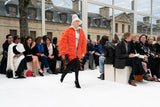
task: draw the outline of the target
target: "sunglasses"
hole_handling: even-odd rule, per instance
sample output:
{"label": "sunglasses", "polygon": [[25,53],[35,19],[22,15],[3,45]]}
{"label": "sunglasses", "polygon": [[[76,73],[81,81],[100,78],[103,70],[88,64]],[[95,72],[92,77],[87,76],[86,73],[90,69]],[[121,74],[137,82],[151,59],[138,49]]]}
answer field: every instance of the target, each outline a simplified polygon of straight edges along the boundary
{"label": "sunglasses", "polygon": [[22,38],[17,38],[20,39]]}

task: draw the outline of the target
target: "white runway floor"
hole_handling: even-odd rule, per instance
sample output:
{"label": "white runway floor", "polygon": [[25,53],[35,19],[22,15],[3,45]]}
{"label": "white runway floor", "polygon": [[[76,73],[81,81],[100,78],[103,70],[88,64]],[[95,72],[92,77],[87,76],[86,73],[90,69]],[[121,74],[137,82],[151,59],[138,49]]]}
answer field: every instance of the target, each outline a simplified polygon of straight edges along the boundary
{"label": "white runway floor", "polygon": [[0,107],[160,107],[160,83],[154,82],[148,82],[146,81],[137,83],[138,87],[135,87],[128,85],[99,80],[98,78],[99,74],[98,70],[84,70],[86,71],[81,71],[79,76],[80,78],[81,89],[78,89],[74,87],[74,73],[68,74],[64,80],[63,84],[59,81],[61,74],[57,75],[47,75],[43,77],[31,77],[24,79],[9,79],[4,76],[5,75],[0,75]]}

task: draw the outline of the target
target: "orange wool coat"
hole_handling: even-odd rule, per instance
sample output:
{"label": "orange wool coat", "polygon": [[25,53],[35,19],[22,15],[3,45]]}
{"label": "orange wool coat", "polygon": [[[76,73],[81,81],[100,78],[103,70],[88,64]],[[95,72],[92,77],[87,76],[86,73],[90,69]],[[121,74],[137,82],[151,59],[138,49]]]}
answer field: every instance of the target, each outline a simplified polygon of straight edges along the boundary
{"label": "orange wool coat", "polygon": [[60,38],[57,45],[58,45],[59,55],[60,56],[67,55],[68,59],[71,61],[73,59],[77,57],[80,59],[78,60],[81,60],[83,53],[85,56],[86,52],[86,38],[84,32],[80,27],[79,32],[79,40],[77,52],[77,56],[76,53],[76,33],[73,27],[70,27],[66,29],[60,36]]}

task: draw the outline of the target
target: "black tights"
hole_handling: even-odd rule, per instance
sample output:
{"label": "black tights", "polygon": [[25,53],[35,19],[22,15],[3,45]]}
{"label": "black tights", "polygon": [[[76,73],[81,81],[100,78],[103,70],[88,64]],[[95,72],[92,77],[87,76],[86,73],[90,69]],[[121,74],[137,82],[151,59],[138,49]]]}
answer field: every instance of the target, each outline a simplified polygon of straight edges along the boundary
{"label": "black tights", "polygon": [[61,82],[63,82],[63,80],[67,74],[72,68],[75,73],[75,81],[79,86],[79,79],[78,78],[80,66],[80,62],[78,58],[74,58],[76,59],[71,60],[68,64],[66,69],[63,73],[61,77]]}

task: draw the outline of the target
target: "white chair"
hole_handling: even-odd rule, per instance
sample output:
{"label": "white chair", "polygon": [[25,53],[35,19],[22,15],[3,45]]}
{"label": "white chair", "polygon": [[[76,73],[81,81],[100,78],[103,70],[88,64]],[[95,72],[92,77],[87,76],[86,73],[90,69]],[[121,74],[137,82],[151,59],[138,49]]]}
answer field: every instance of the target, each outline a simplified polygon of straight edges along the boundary
{"label": "white chair", "polygon": [[123,69],[117,69],[116,67],[116,82],[127,84],[128,84],[129,77],[131,72],[132,68],[128,66],[127,66]]}
{"label": "white chair", "polygon": [[114,82],[115,80],[115,69],[112,64],[105,64],[104,67],[104,74],[105,80],[112,81]]}

